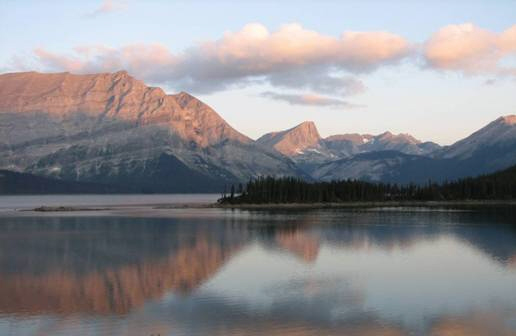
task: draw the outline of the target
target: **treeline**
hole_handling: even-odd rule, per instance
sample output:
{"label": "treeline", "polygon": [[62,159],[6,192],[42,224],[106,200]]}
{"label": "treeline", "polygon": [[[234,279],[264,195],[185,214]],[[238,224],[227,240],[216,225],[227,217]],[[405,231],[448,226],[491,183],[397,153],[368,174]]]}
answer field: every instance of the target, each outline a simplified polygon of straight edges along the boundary
{"label": "treeline", "polygon": [[271,177],[264,177],[249,181],[245,186],[238,186],[237,192],[233,185],[229,194],[224,193],[220,203],[248,204],[286,203],[370,202],[375,201],[436,201],[459,200],[507,200],[516,199],[516,166],[503,171],[474,178],[466,178],[440,184],[429,182],[424,185],[402,185],[383,183],[374,183],[356,180],[346,180],[326,182],[307,182],[298,178],[288,177],[277,178]]}

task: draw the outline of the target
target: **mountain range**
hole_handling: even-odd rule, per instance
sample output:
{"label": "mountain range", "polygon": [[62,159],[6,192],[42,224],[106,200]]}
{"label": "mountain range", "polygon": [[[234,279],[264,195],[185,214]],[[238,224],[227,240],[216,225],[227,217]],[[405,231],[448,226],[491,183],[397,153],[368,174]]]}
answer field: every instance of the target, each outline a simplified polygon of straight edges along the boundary
{"label": "mountain range", "polygon": [[390,150],[365,152],[350,157],[324,163],[318,166],[312,173],[313,178],[322,180],[343,179],[348,178],[399,183],[424,183],[430,180],[438,182],[470,176],[476,176],[502,170],[516,163],[516,116],[505,116],[497,119],[476,132],[452,145],[436,149],[425,154],[416,155],[401,151]]}
{"label": "mountain range", "polygon": [[[55,182],[44,181],[49,185],[58,185],[56,181],[81,183],[80,185],[62,184],[59,190],[92,190],[93,185],[102,186],[99,190],[134,192],[220,192],[227,185],[266,175],[281,176],[296,176],[307,180],[358,179],[402,183],[423,183],[429,180],[439,181],[488,173],[506,168],[516,163],[516,116],[501,117],[468,137],[450,146],[443,147],[431,142],[423,142],[408,134],[339,134],[322,138],[313,122],[307,121],[287,130],[267,133],[255,141],[237,131],[209,106],[186,92],[170,95],[159,88],[147,86],[124,72],[80,75],[65,73],[46,74],[35,72],[0,74],[0,169],[6,170],[2,176],[16,177],[18,187],[28,174],[44,177]],[[10,174],[7,170],[23,174]]]}
{"label": "mountain range", "polygon": [[253,140],[235,130],[212,109],[201,101],[186,93],[167,95],[161,89],[149,87],[123,72],[88,75],[75,75],[67,73],[47,74],[32,72],[0,75],[0,168],[67,180],[119,185],[146,192],[175,192],[220,191],[224,184],[233,183],[265,174],[306,176],[292,161],[279,153],[257,145]]}
{"label": "mountain range", "polygon": [[276,150],[292,159],[298,166],[317,179],[317,170],[322,164],[353,157],[358,154],[363,153],[387,151],[394,151],[414,155],[428,155],[441,148],[438,144],[431,142],[422,142],[407,134],[394,134],[387,132],[378,135],[362,134],[345,134],[333,135],[326,138],[321,138],[314,122],[306,121],[288,130],[268,133],[257,139],[257,143],[268,148]]}

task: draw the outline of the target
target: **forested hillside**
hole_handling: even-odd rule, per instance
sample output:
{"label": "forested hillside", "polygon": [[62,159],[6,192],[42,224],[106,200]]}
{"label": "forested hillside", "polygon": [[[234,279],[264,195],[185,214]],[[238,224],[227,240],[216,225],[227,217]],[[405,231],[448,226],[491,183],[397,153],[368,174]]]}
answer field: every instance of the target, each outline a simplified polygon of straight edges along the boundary
{"label": "forested hillside", "polygon": [[224,203],[244,203],[255,204],[278,203],[306,203],[388,201],[431,201],[464,200],[507,200],[516,199],[516,166],[493,174],[470,178],[466,178],[440,184],[429,181],[426,185],[403,185],[379,183],[373,183],[355,180],[347,180],[310,183],[297,178],[280,178],[266,177],[250,181],[240,192],[233,187],[228,195],[224,194],[220,201]]}

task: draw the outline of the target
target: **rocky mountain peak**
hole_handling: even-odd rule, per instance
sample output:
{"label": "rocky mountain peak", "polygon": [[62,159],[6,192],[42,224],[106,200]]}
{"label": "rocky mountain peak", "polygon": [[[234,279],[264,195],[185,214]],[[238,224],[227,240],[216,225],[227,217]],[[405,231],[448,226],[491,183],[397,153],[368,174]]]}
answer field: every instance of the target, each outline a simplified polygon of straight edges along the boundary
{"label": "rocky mountain peak", "polygon": [[460,158],[466,158],[472,156],[477,150],[481,150],[490,146],[497,146],[512,147],[508,145],[516,144],[516,115],[511,115],[498,118],[469,136],[455,143],[447,148],[442,155],[445,158],[455,157]]}
{"label": "rocky mountain peak", "polygon": [[177,94],[174,95],[174,98],[175,96],[177,102],[181,108],[186,108],[191,102],[195,102],[196,103],[200,102],[198,99],[191,95],[183,91],[182,91]]}
{"label": "rocky mountain peak", "polygon": [[130,77],[129,73],[125,70],[122,70],[118,71],[114,73],[113,74],[114,77]]}
{"label": "rocky mountain peak", "polygon": [[301,130],[305,132],[314,133],[316,133],[318,137],[319,135],[319,134],[315,124],[313,121],[305,121],[292,128],[291,130]]}
{"label": "rocky mountain peak", "polygon": [[393,133],[389,131],[386,131],[377,136],[379,138],[390,138],[394,137],[394,134]]}
{"label": "rocky mountain peak", "polygon": [[167,95],[161,88],[148,87],[143,82],[132,77],[125,71],[118,72],[82,75],[66,73],[40,73],[36,72],[14,73],[0,75],[0,112],[15,113],[40,112],[48,114],[56,118],[65,119],[74,114],[86,114],[102,121],[109,120],[123,120],[138,125],[155,125],[166,128],[186,141],[192,141],[201,146],[208,146],[227,139],[248,143],[252,141],[235,130],[229,125],[210,107],[189,94],[182,92],[176,95]]}
{"label": "rocky mountain peak", "polygon": [[389,131],[387,131],[375,137],[376,139],[380,141],[401,142],[415,144],[419,144],[422,142],[411,135],[407,133],[394,134]]}
{"label": "rocky mountain peak", "polygon": [[500,118],[500,120],[504,123],[508,125],[516,125],[516,115],[508,115]]}
{"label": "rocky mountain peak", "polygon": [[274,132],[266,134],[257,140],[258,143],[269,147],[272,147],[287,156],[294,156],[300,154],[302,154],[304,149],[320,146],[321,137],[313,121],[306,121],[290,129],[279,132]]}
{"label": "rocky mountain peak", "polygon": [[285,134],[291,137],[295,137],[300,143],[313,144],[317,143],[321,138],[321,137],[314,122],[312,121],[305,121],[291,129],[286,131],[288,132]]}

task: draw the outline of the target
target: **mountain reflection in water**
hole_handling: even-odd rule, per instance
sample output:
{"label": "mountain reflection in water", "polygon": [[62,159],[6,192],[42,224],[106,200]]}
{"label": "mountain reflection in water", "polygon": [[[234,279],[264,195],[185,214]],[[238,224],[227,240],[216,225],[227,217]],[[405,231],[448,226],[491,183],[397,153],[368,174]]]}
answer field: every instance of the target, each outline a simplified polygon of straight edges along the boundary
{"label": "mountain reflection in water", "polygon": [[172,211],[167,218],[69,217],[0,217],[0,334],[27,335],[152,335],[264,335],[516,335],[516,217],[512,209],[457,212],[441,211],[357,211],[331,210],[254,212],[205,209],[197,215]]}

